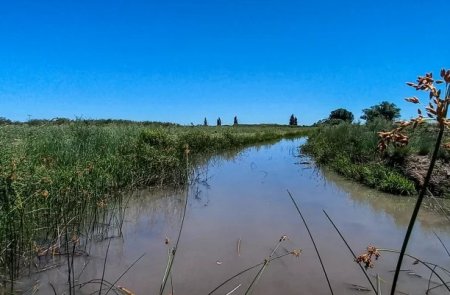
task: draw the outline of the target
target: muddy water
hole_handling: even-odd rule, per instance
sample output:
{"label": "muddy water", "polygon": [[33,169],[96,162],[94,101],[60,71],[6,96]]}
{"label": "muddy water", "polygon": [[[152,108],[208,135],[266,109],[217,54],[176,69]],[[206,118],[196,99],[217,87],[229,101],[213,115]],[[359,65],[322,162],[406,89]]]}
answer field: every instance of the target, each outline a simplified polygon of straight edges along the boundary
{"label": "muddy water", "polygon": [[[180,225],[185,195],[189,196],[185,223],[173,269],[173,286],[175,294],[189,295],[206,294],[229,277],[246,268],[262,261],[269,255],[282,235],[287,235],[289,239],[281,244],[276,255],[299,247],[303,251],[298,259],[290,255],[269,264],[254,290],[254,294],[330,294],[312,244],[300,219],[287,194],[287,188],[297,200],[315,238],[330,278],[335,294],[362,294],[352,288],[352,284],[370,287],[347,249],[322,212],[326,210],[356,252],[361,252],[370,244],[385,248],[399,248],[413,207],[413,199],[381,194],[341,178],[330,172],[315,168],[308,157],[298,157],[298,147],[304,139],[283,141],[273,145],[250,148],[233,157],[217,157],[200,170],[196,183],[187,191],[137,191],[129,202],[123,227],[123,237],[106,240],[90,246],[90,256],[76,258],[76,278],[79,283],[102,277],[105,253],[110,242],[104,279],[113,283],[140,255],[145,254],[117,283],[139,294],[158,294],[167,259],[167,247],[163,241],[168,237],[172,247]],[[446,244],[450,246],[450,222],[440,215],[424,208],[420,213],[408,252],[426,260],[450,269],[450,259],[434,234],[435,231]],[[412,270],[415,274],[403,272],[400,278],[399,290],[412,294],[425,294],[429,273],[421,266],[412,264],[413,260],[405,259],[404,268]],[[66,268],[62,267],[41,273],[31,278],[37,287],[37,294],[53,294],[49,280],[60,295],[67,286]],[[383,280],[382,287],[387,294],[396,260],[396,254],[384,253],[369,272],[369,276],[379,274]],[[225,294],[240,286],[233,294],[243,294],[257,272],[257,268],[229,282],[215,294]],[[98,289],[98,285],[90,284],[76,291],[80,294],[88,294]],[[436,289],[433,294],[444,294],[444,289]],[[171,292],[169,283],[165,295]]]}

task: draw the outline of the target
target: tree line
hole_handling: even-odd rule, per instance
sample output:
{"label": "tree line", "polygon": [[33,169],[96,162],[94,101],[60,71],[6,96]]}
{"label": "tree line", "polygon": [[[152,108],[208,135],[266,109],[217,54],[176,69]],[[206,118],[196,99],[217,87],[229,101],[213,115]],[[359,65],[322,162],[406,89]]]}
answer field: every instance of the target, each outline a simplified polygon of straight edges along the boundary
{"label": "tree line", "polygon": [[[388,121],[392,121],[400,117],[400,109],[393,103],[383,101],[378,104],[362,110],[363,114],[359,117],[367,122],[371,122],[377,119],[384,119]],[[343,122],[347,122],[351,123],[354,119],[353,113],[343,108],[338,108],[340,109],[332,110],[328,118],[318,121],[313,125],[328,124],[335,125]]]}

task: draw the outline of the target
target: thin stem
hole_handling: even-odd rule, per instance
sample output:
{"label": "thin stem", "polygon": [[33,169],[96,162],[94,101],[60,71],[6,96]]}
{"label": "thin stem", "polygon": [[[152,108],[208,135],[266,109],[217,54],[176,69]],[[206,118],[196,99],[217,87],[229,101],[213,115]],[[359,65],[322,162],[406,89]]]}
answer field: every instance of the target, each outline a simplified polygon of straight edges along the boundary
{"label": "thin stem", "polygon": [[[352,255],[355,261],[356,261],[357,258],[354,252],[339,230],[335,224],[326,212],[327,211],[323,210],[324,213],[335,229],[345,244]],[[361,270],[364,274],[366,278],[370,284],[375,294],[377,294],[376,288],[375,287],[368,275],[366,271],[361,264],[357,263]]]}
{"label": "thin stem", "polygon": [[[445,125],[441,122],[439,122],[439,131],[435,146],[429,167],[423,185],[421,189],[413,211],[404,239],[399,256],[397,263],[396,269],[391,290],[391,295],[395,295],[398,278],[406,249],[419,211],[424,197],[436,162],[439,150],[442,141]],[[449,85],[447,85],[445,99],[447,99],[449,95]],[[447,113],[447,102],[443,102],[446,104],[444,118],[446,117]]]}
{"label": "thin stem", "polygon": [[248,288],[245,293],[245,295],[250,294],[252,289],[254,285],[259,279],[267,266],[269,262],[268,260],[265,260],[263,264],[263,265],[254,278]]}
{"label": "thin stem", "polygon": [[[449,287],[445,282],[441,276],[435,271],[435,268],[439,268],[439,266],[435,264],[428,263],[414,256],[407,253],[405,253],[402,255],[413,259],[429,269],[444,285],[449,292],[450,292],[450,288]],[[388,249],[376,249],[380,252],[386,252],[395,253],[399,253],[399,251],[398,250]],[[430,267],[433,266],[434,268]]]}
{"label": "thin stem", "polygon": [[430,276],[428,282],[427,290],[426,295],[430,289],[431,281],[432,278],[435,270],[436,268],[436,266],[434,266],[433,269],[433,271],[431,271]]}
{"label": "thin stem", "polygon": [[250,294],[254,286],[260,278],[270,262],[270,260],[281,244],[286,238],[286,236],[282,236],[279,240],[275,247],[267,259],[265,259],[261,268],[256,275],[247,289],[245,293],[245,295]]}
{"label": "thin stem", "polygon": [[[214,294],[213,293],[230,281],[239,276],[264,264],[266,262],[264,261],[262,262],[247,268],[243,270],[229,278],[219,285],[214,289],[210,292],[209,291],[208,295]],[[275,257],[269,260],[269,262],[279,259],[288,255],[290,255],[290,253],[285,253],[285,254]]]}
{"label": "thin stem", "polygon": [[115,285],[130,269],[141,259],[147,254],[145,253],[144,253],[133,262],[118,278],[112,283],[110,287],[105,294],[106,295],[110,292],[113,287],[115,287]]}
{"label": "thin stem", "polygon": [[431,288],[428,290],[427,290],[426,294],[429,294],[429,290],[430,291],[434,289],[438,288],[449,283],[450,283],[450,282],[445,282],[447,283],[443,283]]}
{"label": "thin stem", "polygon": [[[186,213],[189,193],[189,189],[187,187],[186,192],[185,201],[183,211],[181,223],[175,246],[173,249],[172,255],[172,259],[170,261],[168,268],[167,276],[164,277],[163,280],[160,290],[160,295],[162,295],[164,291],[165,287],[167,283],[167,280],[171,272],[176,253],[178,249],[178,246],[182,232]],[[188,171],[188,150],[186,153],[186,176],[189,178]],[[188,180],[187,182],[189,186],[189,179]]]}
{"label": "thin stem", "polygon": [[287,190],[287,191],[303,222],[312,242],[317,255],[324,274],[331,294],[334,295],[333,290],[329,279],[323,262],[318,249],[316,245],[315,241],[308,226],[306,221],[297,204],[289,190]]}
{"label": "thin stem", "polygon": [[380,295],[381,295],[381,279],[379,275],[379,274],[376,275],[377,285],[377,294]]}
{"label": "thin stem", "polygon": [[446,246],[443,242],[441,238],[437,235],[437,233],[433,231],[433,232],[441,244],[445,250],[448,256],[450,256],[450,253]]}
{"label": "thin stem", "polygon": [[[110,246],[111,240],[112,239],[109,239],[105,257],[104,262],[101,281],[102,282],[104,281],[104,277],[105,273],[107,260]],[[103,284],[101,282],[99,292],[98,294],[100,295],[101,293]]]}

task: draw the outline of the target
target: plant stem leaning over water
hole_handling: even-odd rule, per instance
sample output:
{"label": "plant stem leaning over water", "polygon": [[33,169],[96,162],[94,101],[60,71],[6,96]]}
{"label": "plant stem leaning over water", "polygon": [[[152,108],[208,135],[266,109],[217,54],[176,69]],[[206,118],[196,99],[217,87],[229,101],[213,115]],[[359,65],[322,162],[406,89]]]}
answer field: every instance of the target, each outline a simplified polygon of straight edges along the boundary
{"label": "plant stem leaning over water", "polygon": [[[427,116],[431,119],[436,120],[439,128],[439,131],[430,163],[426,176],[419,193],[404,239],[398,260],[391,290],[391,295],[395,295],[396,286],[403,259],[416,219],[428,186],[437,159],[445,128],[450,126],[450,120],[446,119],[449,101],[450,81],[450,70],[441,69],[440,75],[443,80],[439,80],[435,81],[432,76],[432,73],[428,73],[424,76],[419,76],[417,80],[417,84],[409,82],[408,85],[416,89],[429,92],[430,101],[426,109]],[[399,127],[389,132],[380,132],[379,135],[381,139],[378,146],[380,150],[385,150],[389,143],[399,146],[407,145],[408,141],[408,137],[400,132],[406,127],[411,126],[414,128],[419,124],[425,122],[420,109],[418,109],[418,117],[409,121],[405,121],[401,122]],[[441,100],[441,90],[436,88],[435,83],[440,84],[445,82],[445,96]],[[420,103],[418,97],[412,97],[405,100],[416,104]],[[450,144],[445,144],[444,147],[449,148]]]}
{"label": "plant stem leaning over water", "polygon": [[[356,262],[357,262],[357,258],[354,252],[350,246],[337,227],[331,218],[324,209],[323,211],[324,213],[333,226],[336,231],[339,235],[345,244],[352,255],[355,261]],[[375,294],[378,294],[375,287],[373,283],[369,277],[366,271],[360,263],[357,263],[363,273],[371,286]]]}
{"label": "plant stem leaning over water", "polygon": [[330,282],[324,265],[318,249],[316,245],[315,241],[310,231],[306,221],[297,204],[289,190],[287,190],[288,193],[293,203],[303,222],[312,242],[317,255],[324,274],[331,294],[334,295],[333,290]]}
{"label": "plant stem leaning over water", "polygon": [[262,266],[256,275],[247,289],[244,295],[251,294],[253,288],[259,280],[265,270],[270,262],[273,256],[283,241],[287,240],[287,236],[285,235],[283,235],[279,240],[274,249],[271,253],[267,259],[265,259]]}
{"label": "plant stem leaning over water", "polygon": [[162,295],[165,289],[166,284],[169,277],[171,277],[171,272],[176,253],[178,249],[178,246],[183,228],[187,207],[189,192],[189,157],[190,149],[189,151],[189,147],[186,143],[185,147],[186,167],[186,180],[187,186],[186,190],[185,199],[180,227],[176,242],[171,254],[168,259],[169,259],[167,266],[166,271],[164,275],[160,290],[160,295]]}

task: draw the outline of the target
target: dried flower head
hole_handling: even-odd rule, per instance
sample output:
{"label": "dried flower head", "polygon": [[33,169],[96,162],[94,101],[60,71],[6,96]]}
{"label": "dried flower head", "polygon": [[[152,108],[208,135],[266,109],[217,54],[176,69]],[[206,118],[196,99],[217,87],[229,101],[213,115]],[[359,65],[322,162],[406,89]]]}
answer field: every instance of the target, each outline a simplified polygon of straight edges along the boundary
{"label": "dried flower head", "polygon": [[416,97],[411,97],[409,98],[405,98],[406,101],[416,104],[420,103],[419,99]]}
{"label": "dried flower head", "polygon": [[296,257],[299,257],[302,252],[302,249],[294,249],[289,253],[292,255]]}
{"label": "dried flower head", "polygon": [[373,246],[369,245],[366,249],[366,252],[360,255],[356,258],[355,262],[360,263],[364,263],[366,269],[375,267],[374,266],[373,261],[373,257],[375,257],[375,260],[379,260],[377,259],[381,256],[377,248]]}
{"label": "dried flower head", "polygon": [[279,242],[280,242],[284,241],[288,239],[288,236],[286,235],[284,235],[280,238]]}
{"label": "dried flower head", "polygon": [[383,132],[378,132],[378,135],[380,139],[378,144],[378,148],[380,151],[384,151],[387,147],[389,144],[393,144],[398,147],[401,147],[407,145],[409,141],[409,137],[406,135],[399,132],[405,127],[410,125],[410,123],[401,123],[404,125],[391,131]]}
{"label": "dried flower head", "polygon": [[[450,121],[446,119],[448,107],[450,101],[449,92],[450,74],[450,70],[441,69],[440,75],[443,80],[434,80],[432,73],[427,73],[423,76],[418,76],[416,83],[411,82],[405,83],[409,86],[422,91],[428,91],[430,100],[428,104],[425,108],[426,115],[430,119],[436,120],[440,126],[450,128]],[[396,146],[403,146],[408,144],[408,136],[400,132],[407,127],[415,128],[420,124],[424,123],[425,120],[420,109],[418,109],[418,116],[415,118],[408,121],[401,121],[396,123],[400,125],[395,129],[391,131],[383,132],[378,133],[380,139],[378,144],[378,148],[380,151],[384,151],[390,143]],[[440,84],[446,82],[446,90],[445,97],[441,99],[441,90],[436,87],[435,84]],[[420,104],[420,100],[414,96],[404,99],[407,101],[416,104]]]}

